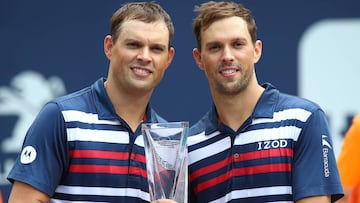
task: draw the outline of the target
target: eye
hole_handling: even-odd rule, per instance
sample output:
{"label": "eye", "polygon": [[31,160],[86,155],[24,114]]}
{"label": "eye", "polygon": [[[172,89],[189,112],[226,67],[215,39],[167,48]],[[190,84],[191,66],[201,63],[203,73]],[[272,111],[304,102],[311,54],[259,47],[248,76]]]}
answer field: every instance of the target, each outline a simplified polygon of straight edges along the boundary
{"label": "eye", "polygon": [[141,47],[141,44],[137,42],[133,41],[135,42],[130,42],[126,43],[126,46],[131,49],[135,49]]}
{"label": "eye", "polygon": [[219,50],[220,50],[221,46],[218,44],[213,44],[208,46],[208,50],[211,52],[215,52]]}
{"label": "eye", "polygon": [[154,46],[150,49],[152,50],[156,53],[162,53],[165,49],[165,47],[161,46],[160,46],[156,45],[158,46]]}
{"label": "eye", "polygon": [[243,44],[245,43],[240,42],[236,42],[232,45],[236,48],[240,48],[245,45]]}
{"label": "eye", "polygon": [[232,42],[232,46],[237,49],[241,48],[248,45],[248,42],[244,39],[236,39]]}
{"label": "eye", "polygon": [[215,45],[216,46],[212,46],[208,49],[212,50],[215,50],[219,48],[219,46]]}

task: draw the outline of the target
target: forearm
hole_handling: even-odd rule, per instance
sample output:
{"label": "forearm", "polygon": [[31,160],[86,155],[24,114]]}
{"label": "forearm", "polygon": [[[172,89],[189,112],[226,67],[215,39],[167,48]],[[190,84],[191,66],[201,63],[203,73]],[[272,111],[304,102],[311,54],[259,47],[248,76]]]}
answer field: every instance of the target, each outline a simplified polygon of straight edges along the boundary
{"label": "forearm", "polygon": [[12,189],[9,198],[8,203],[48,203],[50,199],[50,197],[46,194],[27,184],[17,181],[15,181],[12,187]]}

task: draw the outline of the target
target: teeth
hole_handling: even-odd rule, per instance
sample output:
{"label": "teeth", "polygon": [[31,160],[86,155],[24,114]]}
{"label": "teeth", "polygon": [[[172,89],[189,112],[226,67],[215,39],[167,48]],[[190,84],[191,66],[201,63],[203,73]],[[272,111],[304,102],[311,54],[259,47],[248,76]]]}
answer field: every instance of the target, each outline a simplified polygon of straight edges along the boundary
{"label": "teeth", "polygon": [[236,70],[225,70],[221,72],[224,74],[232,74],[236,72]]}
{"label": "teeth", "polygon": [[145,74],[149,73],[149,71],[142,69],[137,68],[133,68],[134,71],[141,74]]}

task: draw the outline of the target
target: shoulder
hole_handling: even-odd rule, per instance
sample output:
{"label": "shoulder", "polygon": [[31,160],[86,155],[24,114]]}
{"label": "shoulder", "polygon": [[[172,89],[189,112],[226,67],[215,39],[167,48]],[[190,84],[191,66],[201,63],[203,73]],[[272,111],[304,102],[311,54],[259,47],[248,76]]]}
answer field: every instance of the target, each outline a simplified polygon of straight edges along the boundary
{"label": "shoulder", "polygon": [[92,99],[92,95],[93,96],[91,87],[87,87],[85,88],[72,93],[59,97],[51,101],[53,103],[55,103],[62,107],[66,109],[67,107],[69,108],[78,106],[82,106]]}
{"label": "shoulder", "polygon": [[266,89],[262,95],[259,100],[254,113],[255,116],[262,117],[274,118],[278,120],[298,120],[306,122],[308,119],[314,115],[318,115],[322,118],[324,113],[318,104],[308,99],[303,98],[298,96],[285,93],[281,92],[269,83],[261,85]]}
{"label": "shoulder", "polygon": [[76,109],[80,110],[89,111],[89,107],[91,107],[92,111],[97,111],[96,108],[102,109],[102,106],[106,106],[110,103],[111,103],[108,99],[104,85],[104,82],[107,80],[104,78],[100,78],[90,85],[79,90],[55,99],[51,101],[57,104],[64,110],[69,110]]}
{"label": "shoulder", "polygon": [[316,103],[308,99],[300,97],[300,96],[288,94],[280,91],[270,83],[265,83],[261,86],[265,88],[265,90],[261,97],[258,105],[263,109],[265,108],[267,109],[272,108],[274,112],[280,112],[284,110],[295,109],[301,109],[310,112],[314,112],[322,108]]}
{"label": "shoulder", "polygon": [[321,110],[321,107],[316,103],[308,99],[293,95],[286,94],[284,93],[280,93],[279,95],[279,99],[278,108],[298,108],[306,110],[312,112],[319,110]]}

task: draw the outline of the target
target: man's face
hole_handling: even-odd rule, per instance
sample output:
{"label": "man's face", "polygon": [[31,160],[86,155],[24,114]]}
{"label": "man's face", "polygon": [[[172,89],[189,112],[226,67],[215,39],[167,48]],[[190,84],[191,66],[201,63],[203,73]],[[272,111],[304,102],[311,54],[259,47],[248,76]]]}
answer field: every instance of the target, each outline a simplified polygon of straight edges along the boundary
{"label": "man's face", "polygon": [[174,54],[173,48],[169,49],[169,32],[163,20],[151,23],[146,23],[135,20],[124,21],[121,31],[116,42],[112,42],[111,38],[109,39],[105,39],[105,48],[107,43],[110,43],[109,53],[106,54],[110,61],[109,79],[120,89],[127,91],[140,91],[151,92],[155,86],[159,83],[163,76],[166,69],[171,62]]}
{"label": "man's face", "polygon": [[228,95],[236,94],[244,90],[248,85],[251,80],[255,79],[254,74],[254,65],[260,57],[261,53],[261,42],[257,41],[254,47],[246,23],[241,17],[229,17],[215,22],[208,27],[207,29],[202,31],[201,42],[202,50],[194,49],[194,57],[199,67],[205,71],[207,77],[212,90],[219,94]]}

